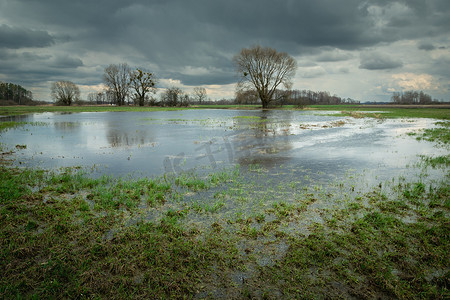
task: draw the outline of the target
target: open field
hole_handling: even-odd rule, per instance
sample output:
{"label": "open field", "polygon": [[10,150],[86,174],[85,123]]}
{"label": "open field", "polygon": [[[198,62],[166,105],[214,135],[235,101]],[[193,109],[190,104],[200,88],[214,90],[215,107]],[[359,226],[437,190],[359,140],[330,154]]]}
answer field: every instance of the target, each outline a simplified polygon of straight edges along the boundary
{"label": "open field", "polygon": [[[219,170],[198,170],[144,177],[108,176],[92,177],[89,169],[76,167],[47,170],[36,168],[12,167],[9,154],[3,154],[0,177],[0,298],[81,298],[153,298],[240,299],[353,298],[448,299],[450,295],[450,220],[449,155],[423,155],[417,164],[405,166],[415,177],[398,176],[387,179],[372,178],[371,184],[363,182],[366,174],[349,173],[321,185],[312,178],[294,176],[289,168],[281,166],[274,174],[262,165],[255,163],[245,167],[237,165]],[[448,109],[391,110],[385,117],[399,117],[403,114],[441,119],[432,129],[409,132],[404,136],[447,150],[449,145]],[[268,129],[260,117],[244,115],[232,118],[236,124]],[[148,119],[149,126],[162,122],[171,126],[178,122],[206,122],[201,126],[208,126],[207,120],[165,119]],[[357,109],[339,106],[337,110],[355,118],[378,117],[380,108],[370,114],[351,114]],[[5,122],[0,130],[25,125],[18,122]],[[66,112],[86,111],[82,108],[70,107]],[[94,108],[108,111],[117,108]],[[19,113],[11,107],[11,114]]]}
{"label": "open field", "polygon": [[[198,109],[261,109],[260,105],[200,105],[188,107],[155,107],[119,106],[55,106],[50,105],[46,106],[0,106],[0,116],[17,115],[31,113],[54,112],[93,112],[116,111],[160,111],[175,110]],[[305,109],[320,110],[349,111],[363,111],[367,112],[374,111],[387,113],[383,116],[396,118],[400,117],[423,118],[450,119],[450,106],[446,105],[415,106],[409,105],[402,106],[396,105],[313,105],[305,107]],[[282,107],[273,109],[291,109],[298,110],[293,106],[284,106]]]}
{"label": "open field", "polygon": [[448,105],[436,106],[438,105],[424,106],[419,106],[407,105],[403,106],[397,105],[329,105],[320,106],[310,106],[307,108],[317,110],[336,110],[346,112],[367,112],[367,113],[375,111],[376,113],[383,112],[382,117],[391,118],[433,118],[437,119],[450,120],[450,108]]}

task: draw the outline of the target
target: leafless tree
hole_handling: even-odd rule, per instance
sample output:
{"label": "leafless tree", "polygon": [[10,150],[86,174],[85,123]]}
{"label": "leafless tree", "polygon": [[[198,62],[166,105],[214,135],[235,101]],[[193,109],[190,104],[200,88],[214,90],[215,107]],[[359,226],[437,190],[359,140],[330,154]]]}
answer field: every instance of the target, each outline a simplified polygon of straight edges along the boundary
{"label": "leafless tree", "polygon": [[198,102],[198,104],[203,104],[201,103],[207,100],[207,93],[205,88],[201,87],[195,87],[193,93],[194,97],[194,101]]}
{"label": "leafless tree", "polygon": [[114,97],[115,102],[119,105],[125,105],[125,100],[129,93],[130,83],[130,69],[127,63],[122,63],[118,65],[112,64],[106,67],[104,71],[103,79],[108,89],[108,92],[112,94]]}
{"label": "leafless tree", "polygon": [[135,93],[135,98],[140,106],[144,106],[145,101],[147,93],[151,92],[155,93],[156,91],[155,85],[156,81],[154,75],[151,73],[143,71],[141,69],[137,69],[134,71],[130,72],[130,83]]}
{"label": "leafless tree", "polygon": [[409,90],[411,91],[399,92],[393,92],[391,99],[394,103],[399,104],[429,104],[433,103],[432,97],[422,91],[417,91]]}
{"label": "leafless tree", "polygon": [[77,85],[72,82],[68,81],[59,81],[57,82],[53,82],[51,88],[51,95],[52,97],[56,102],[58,104],[70,106],[74,101],[78,101],[80,97],[80,91]]}
{"label": "leafless tree", "polygon": [[161,94],[161,102],[166,106],[181,106],[186,105],[187,107],[188,101],[188,97],[186,98],[187,95],[184,95],[184,92],[179,88],[175,87],[171,87]]}
{"label": "leafless tree", "polygon": [[267,108],[269,104],[273,99],[276,89],[281,85],[285,86],[288,90],[292,85],[291,80],[295,74],[297,68],[297,64],[294,58],[283,52],[278,52],[274,49],[257,45],[250,48],[243,48],[240,53],[234,56],[233,61],[238,75],[240,79],[237,86],[238,90],[255,89],[262,103],[263,108]]}
{"label": "leafless tree", "polygon": [[248,89],[244,90],[237,90],[236,92],[235,99],[235,103],[238,104],[246,104],[244,105],[253,104],[257,104],[258,98],[258,96],[257,92],[253,89]]}
{"label": "leafless tree", "polygon": [[95,97],[95,100],[97,104],[104,104],[106,96],[106,94],[102,92],[98,92]]}

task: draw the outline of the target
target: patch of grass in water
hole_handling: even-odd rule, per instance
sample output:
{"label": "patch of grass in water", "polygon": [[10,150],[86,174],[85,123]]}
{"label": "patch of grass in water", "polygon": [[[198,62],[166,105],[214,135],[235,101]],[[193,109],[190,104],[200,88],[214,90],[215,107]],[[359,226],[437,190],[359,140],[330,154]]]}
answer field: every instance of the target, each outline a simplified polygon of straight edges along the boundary
{"label": "patch of grass in water", "polygon": [[21,126],[23,126],[27,124],[27,122],[19,122],[11,121],[7,121],[5,122],[0,122],[0,134],[3,131],[7,130],[11,128],[15,128]]}
{"label": "patch of grass in water", "polygon": [[261,119],[261,117],[257,116],[236,116],[232,118],[236,119]]}
{"label": "patch of grass in water", "polygon": [[446,127],[438,128],[426,129],[420,134],[415,138],[418,140],[424,140],[433,142],[437,142],[441,144],[448,145],[450,142],[450,130],[447,125]]}
{"label": "patch of grass in water", "polygon": [[424,161],[426,165],[429,165],[434,168],[439,167],[448,167],[450,164],[450,155],[443,155],[441,156],[432,157],[426,156],[421,156],[423,163]]}
{"label": "patch of grass in water", "polygon": [[385,117],[383,114],[378,113],[374,113],[355,111],[343,111],[339,114],[335,114],[335,116],[349,116],[355,118],[364,118],[368,117],[372,118],[381,119]]}

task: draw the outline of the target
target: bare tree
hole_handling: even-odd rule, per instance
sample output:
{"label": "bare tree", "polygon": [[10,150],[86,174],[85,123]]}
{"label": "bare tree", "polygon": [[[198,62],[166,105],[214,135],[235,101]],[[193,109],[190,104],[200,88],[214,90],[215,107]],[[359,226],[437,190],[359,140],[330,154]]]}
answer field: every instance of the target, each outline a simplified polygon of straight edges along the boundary
{"label": "bare tree", "polygon": [[66,105],[70,106],[74,101],[78,101],[80,97],[80,91],[77,85],[72,82],[68,81],[60,81],[56,82],[53,82],[51,88],[51,94],[52,98],[56,101],[57,104]]}
{"label": "bare tree", "polygon": [[137,101],[140,106],[144,106],[145,99],[147,93],[151,92],[156,93],[155,82],[155,78],[153,74],[148,72],[143,71],[139,69],[135,69],[137,70],[130,72],[130,83],[135,93],[135,97]]}
{"label": "bare tree", "polygon": [[161,102],[166,106],[180,106],[183,104],[183,100],[187,100],[188,99],[183,99],[184,95],[183,91],[179,88],[175,87],[171,87],[161,94]]}
{"label": "bare tree", "polygon": [[237,90],[236,92],[235,99],[235,103],[238,104],[246,104],[244,105],[253,104],[257,104],[258,99],[258,95],[256,91],[253,89],[249,89],[245,90]]}
{"label": "bare tree", "polygon": [[95,97],[95,102],[98,104],[104,104],[106,96],[106,94],[102,92],[98,92]]}
{"label": "bare tree", "polygon": [[130,69],[127,63],[122,63],[118,65],[112,64],[106,67],[104,71],[103,79],[108,89],[108,92],[112,94],[116,103],[120,106],[125,104],[125,100],[129,93],[130,81]]}
{"label": "bare tree", "polygon": [[233,61],[235,65],[236,71],[240,79],[238,83],[238,90],[255,89],[262,103],[263,108],[267,108],[269,104],[273,99],[276,90],[282,83],[288,90],[292,85],[291,79],[295,74],[297,68],[297,64],[294,58],[283,52],[278,52],[274,49],[257,45],[250,48],[243,48],[240,53],[234,56]]}
{"label": "bare tree", "polygon": [[194,101],[198,102],[198,104],[203,104],[201,103],[207,100],[207,93],[205,88],[201,87],[195,87],[193,92],[194,96]]}

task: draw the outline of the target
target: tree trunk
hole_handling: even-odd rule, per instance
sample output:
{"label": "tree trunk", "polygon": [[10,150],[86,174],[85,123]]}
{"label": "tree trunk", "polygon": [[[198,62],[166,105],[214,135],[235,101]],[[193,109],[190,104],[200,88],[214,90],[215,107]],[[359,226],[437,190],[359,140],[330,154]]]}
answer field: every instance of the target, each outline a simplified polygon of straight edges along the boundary
{"label": "tree trunk", "polygon": [[263,93],[259,93],[260,99],[261,99],[262,107],[263,109],[268,108],[270,100],[270,97],[267,97],[269,96]]}

